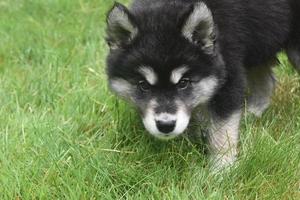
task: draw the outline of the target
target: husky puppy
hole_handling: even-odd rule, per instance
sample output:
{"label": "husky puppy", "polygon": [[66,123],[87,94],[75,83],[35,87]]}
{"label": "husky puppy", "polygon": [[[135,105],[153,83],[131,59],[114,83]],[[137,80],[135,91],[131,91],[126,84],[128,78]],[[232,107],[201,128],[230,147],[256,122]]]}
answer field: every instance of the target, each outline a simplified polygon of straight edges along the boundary
{"label": "husky puppy", "polygon": [[[277,53],[282,50],[286,50],[289,58],[296,69],[300,71],[300,0],[295,0],[135,0],[130,9],[117,2],[107,14],[107,42],[110,48],[110,52],[107,59],[107,71],[110,88],[117,94],[132,102],[137,107],[141,114],[145,128],[154,136],[161,139],[171,139],[183,133],[188,127],[192,114],[202,108],[196,115],[203,114],[209,126],[207,137],[210,154],[214,161],[215,166],[220,168],[231,164],[236,160],[239,135],[239,126],[245,100],[247,98],[248,110],[259,117],[270,103],[270,98],[275,85],[272,70]],[[248,97],[244,94],[249,90],[251,91]]]}

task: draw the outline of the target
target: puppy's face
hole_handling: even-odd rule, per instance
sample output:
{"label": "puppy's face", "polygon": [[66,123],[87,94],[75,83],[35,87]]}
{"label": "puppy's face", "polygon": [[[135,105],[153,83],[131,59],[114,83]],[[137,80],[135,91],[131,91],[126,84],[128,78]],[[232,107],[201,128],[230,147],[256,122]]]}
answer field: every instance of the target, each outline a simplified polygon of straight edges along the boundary
{"label": "puppy's face", "polygon": [[[213,21],[210,10],[203,3],[199,3],[184,9],[174,7],[172,12],[167,13],[163,12],[163,8],[152,10],[145,10],[137,14],[129,12],[124,6],[117,3],[108,15],[107,41],[111,49],[107,61],[107,71],[109,79],[109,84],[112,90],[119,95],[132,102],[137,107],[141,114],[146,129],[153,135],[161,139],[171,139],[183,133],[189,123],[193,109],[199,105],[208,103],[220,86],[224,75],[224,65],[221,57],[216,51]],[[161,13],[165,13],[166,17],[173,22],[161,20]]]}

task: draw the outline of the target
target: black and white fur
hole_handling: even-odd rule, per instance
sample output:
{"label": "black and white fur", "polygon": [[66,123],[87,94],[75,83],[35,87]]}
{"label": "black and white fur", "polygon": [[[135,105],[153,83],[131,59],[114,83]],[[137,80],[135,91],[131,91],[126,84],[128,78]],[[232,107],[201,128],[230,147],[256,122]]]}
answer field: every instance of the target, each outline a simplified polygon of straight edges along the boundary
{"label": "black and white fur", "polygon": [[110,47],[110,51],[107,61],[107,71],[111,89],[121,96],[134,103],[140,112],[146,129],[153,135],[162,139],[170,139],[183,133],[188,126],[192,113],[196,111],[199,106],[204,107],[207,113],[206,117],[210,127],[208,133],[209,150],[217,168],[232,164],[236,159],[239,134],[239,125],[246,96],[246,89],[250,88],[251,94],[247,97],[249,110],[255,114],[260,116],[270,103],[270,99],[275,84],[272,69],[277,53],[283,49],[288,53],[289,58],[296,69],[300,71],[300,1],[295,0],[173,0],[135,0],[130,10],[117,2],[107,16],[107,41]]}

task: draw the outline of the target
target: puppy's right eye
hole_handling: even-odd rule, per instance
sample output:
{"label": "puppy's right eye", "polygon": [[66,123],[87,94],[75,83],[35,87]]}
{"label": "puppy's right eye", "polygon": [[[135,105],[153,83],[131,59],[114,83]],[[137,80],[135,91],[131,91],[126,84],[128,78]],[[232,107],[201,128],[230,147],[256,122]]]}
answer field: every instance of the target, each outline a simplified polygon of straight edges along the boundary
{"label": "puppy's right eye", "polygon": [[144,92],[148,92],[151,88],[150,84],[148,82],[144,81],[139,81],[139,82],[138,86],[140,90]]}
{"label": "puppy's right eye", "polygon": [[181,90],[182,90],[186,89],[189,85],[191,81],[189,79],[185,78],[181,80],[180,80],[178,84],[177,83],[177,88]]}

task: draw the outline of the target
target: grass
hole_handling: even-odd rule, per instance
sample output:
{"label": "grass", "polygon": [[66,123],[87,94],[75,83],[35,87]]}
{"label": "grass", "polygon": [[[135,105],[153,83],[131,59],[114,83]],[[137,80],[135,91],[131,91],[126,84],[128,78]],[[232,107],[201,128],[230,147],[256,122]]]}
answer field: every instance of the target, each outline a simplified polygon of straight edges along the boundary
{"label": "grass", "polygon": [[105,13],[112,6],[113,0],[0,0],[0,199],[273,199],[300,199],[300,78],[291,67],[284,55],[280,55],[281,65],[276,70],[279,83],[272,105],[260,120],[246,114],[242,123],[239,166],[219,177],[210,172],[205,155],[196,144],[183,137],[170,142],[160,142],[150,137],[144,130],[140,120],[133,108],[113,96],[107,89],[104,70],[107,48],[103,39],[105,24]]}

